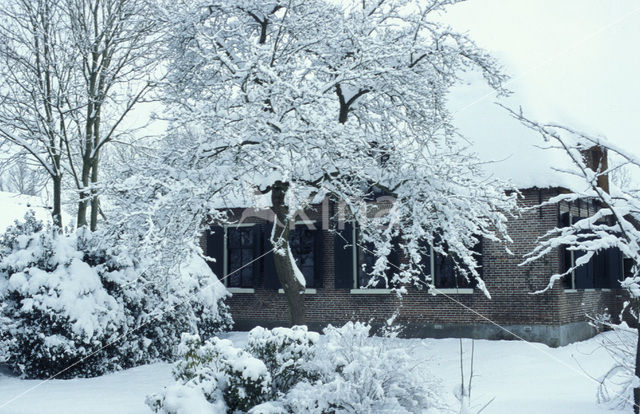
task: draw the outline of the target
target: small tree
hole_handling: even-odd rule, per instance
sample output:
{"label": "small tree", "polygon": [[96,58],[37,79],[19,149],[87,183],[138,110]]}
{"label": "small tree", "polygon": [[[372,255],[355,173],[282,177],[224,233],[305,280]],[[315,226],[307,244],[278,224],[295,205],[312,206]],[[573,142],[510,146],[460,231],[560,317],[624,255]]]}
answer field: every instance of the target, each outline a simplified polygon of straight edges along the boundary
{"label": "small tree", "polygon": [[34,196],[40,195],[43,189],[47,186],[48,176],[39,164],[34,164],[29,154],[24,151],[18,151],[0,162],[0,173],[2,177],[0,180],[0,191],[4,191]]}
{"label": "small tree", "polygon": [[[78,228],[89,224],[92,230],[96,229],[100,207],[96,187],[99,175],[99,160],[105,145],[119,138],[118,128],[137,103],[143,102],[154,83],[154,72],[160,59],[156,53],[159,37],[159,23],[153,17],[152,3],[146,0],[64,0],[72,41],[70,47],[80,58],[76,69],[81,75],[80,91],[78,106],[83,108],[83,113],[77,113],[73,120],[77,136],[74,140],[76,156],[69,159],[71,171],[80,196],[78,207],[77,222]],[[87,210],[90,204],[91,211],[87,221]]]}
{"label": "small tree", "polygon": [[[640,297],[640,190],[630,186],[624,189],[617,187],[607,179],[610,174],[622,168],[637,170],[640,166],[640,159],[625,149],[604,140],[562,125],[554,124],[544,124],[528,119],[523,114],[508,110],[512,115],[526,126],[541,134],[545,140],[553,143],[552,147],[564,150],[568,155],[575,168],[567,172],[581,179],[586,185],[584,190],[560,195],[551,199],[548,203],[556,203],[586,198],[598,200],[601,208],[593,215],[580,220],[567,227],[554,229],[548,232],[529,255],[524,264],[534,261],[543,257],[563,245],[570,249],[585,254],[565,272],[552,275],[549,284],[543,291],[552,288],[555,282],[572,273],[577,267],[587,264],[594,254],[602,250],[614,247],[620,249],[624,256],[633,263],[631,274],[626,274],[620,286],[628,291],[633,307],[637,308]],[[596,154],[597,166],[589,165],[582,154],[588,149]],[[633,390],[634,412],[638,414],[640,407],[640,386]],[[640,378],[640,341],[636,352],[635,375]],[[621,162],[610,167],[607,156],[612,154]]]}
{"label": "small tree", "polygon": [[[359,223],[362,241],[372,242],[379,257],[373,275],[388,282],[407,282],[420,273],[420,255],[432,244],[443,252],[442,241],[470,271],[469,277],[478,277],[471,249],[479,237],[506,241],[506,214],[515,208],[515,194],[505,195],[505,185],[483,175],[477,159],[464,148],[466,142],[459,140],[446,107],[447,90],[458,81],[459,70],[480,69],[488,83],[501,93],[504,78],[493,59],[466,37],[430,19],[452,1],[350,1],[338,3],[323,0],[172,2],[164,14],[173,29],[169,50],[171,59],[165,96],[173,128],[162,163],[171,167],[166,179],[199,188],[196,193],[221,200],[243,200],[253,205],[256,193],[268,196],[276,219],[272,239],[276,271],[288,302],[291,324],[305,324],[304,283],[289,249],[288,234],[297,213],[326,196],[344,202],[351,217]],[[410,259],[390,281],[384,276],[393,239],[399,239],[399,247]],[[376,188],[395,198],[386,214],[375,214],[375,206],[368,202]],[[442,242],[433,239],[439,232]],[[236,207],[232,201],[225,206]]]}

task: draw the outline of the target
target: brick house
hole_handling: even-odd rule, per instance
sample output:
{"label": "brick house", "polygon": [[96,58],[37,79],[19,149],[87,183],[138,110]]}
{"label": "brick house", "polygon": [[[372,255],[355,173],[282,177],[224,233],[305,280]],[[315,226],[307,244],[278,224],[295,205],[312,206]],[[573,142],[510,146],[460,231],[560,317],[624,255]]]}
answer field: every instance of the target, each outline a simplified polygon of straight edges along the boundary
{"label": "brick house", "polygon": [[[336,206],[325,200],[318,208],[308,212],[292,231],[291,249],[308,283],[305,297],[307,322],[311,329],[320,329],[328,324],[342,324],[351,320],[370,321],[374,325],[383,323],[397,312],[396,322],[404,325],[404,335],[423,337],[469,337],[493,339],[511,339],[515,338],[488,320],[493,321],[528,340],[559,346],[592,336],[595,332],[589,325],[587,316],[608,312],[613,315],[619,314],[623,294],[617,283],[624,272],[623,258],[618,250],[611,249],[594,256],[588,265],[576,271],[548,292],[536,295],[530,294],[546,286],[550,276],[575,262],[577,255],[562,249],[531,265],[519,266],[525,254],[533,249],[537,238],[553,228],[565,226],[570,222],[593,213],[597,207],[596,202],[585,200],[530,209],[508,224],[513,242],[510,256],[499,244],[486,240],[476,247],[481,256],[482,275],[492,299],[456,278],[456,274],[447,258],[434,253],[424,259],[435,281],[436,293],[409,287],[408,292],[400,298],[386,289],[360,289],[368,280],[366,269],[371,257],[366,251],[350,243],[357,238],[357,228],[348,222],[336,233],[329,231]],[[269,327],[288,325],[287,304],[275,273],[272,252],[223,280],[233,296],[228,301],[237,329],[246,330],[258,325]],[[232,214],[239,224],[225,227],[213,226],[203,238],[205,252],[217,261],[211,265],[215,274],[224,276],[270,251],[269,239],[272,223],[256,211],[233,209]],[[567,190],[561,187],[533,188],[522,189],[521,206],[533,207]],[[402,258],[390,257],[391,262]]]}

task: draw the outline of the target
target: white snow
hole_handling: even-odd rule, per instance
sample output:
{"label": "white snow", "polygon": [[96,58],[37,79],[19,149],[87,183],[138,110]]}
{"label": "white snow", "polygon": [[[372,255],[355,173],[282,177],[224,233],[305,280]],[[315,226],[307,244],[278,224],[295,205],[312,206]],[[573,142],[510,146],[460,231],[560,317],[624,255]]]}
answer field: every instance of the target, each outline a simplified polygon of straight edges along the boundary
{"label": "white snow", "polygon": [[[540,134],[531,130],[512,117],[505,109],[495,103],[518,109],[518,100],[513,98],[503,99],[496,99],[495,94],[483,81],[482,76],[476,73],[468,73],[463,76],[465,83],[456,86],[452,89],[448,106],[454,116],[454,124],[462,135],[469,140],[471,150],[478,154],[479,158],[486,163],[482,167],[487,174],[510,182],[519,189],[561,187],[577,191],[584,190],[584,179],[557,170],[567,170],[574,167],[572,162],[564,150],[549,147],[557,143],[545,143]],[[525,105],[523,109],[525,115],[532,115]]]}
{"label": "white snow", "polygon": [[26,212],[30,209],[34,210],[36,218],[46,223],[51,221],[51,215],[50,210],[46,203],[42,201],[42,199],[38,197],[0,191],[0,232],[4,232],[7,227],[13,224],[15,220],[22,220]]}
{"label": "white snow", "polygon": [[203,394],[196,389],[177,384],[173,384],[168,387],[165,403],[165,408],[172,413],[183,414],[209,414],[221,412],[225,411],[224,403],[220,402],[215,405],[210,403],[204,398]]}
{"label": "white snow", "polygon": [[291,251],[290,246],[287,249],[287,253],[289,257],[289,260],[292,265],[294,274],[295,277],[298,282],[303,288],[306,287],[306,281],[304,277],[304,276],[298,267]]}
{"label": "white snow", "polygon": [[640,86],[636,73],[640,58],[637,54],[628,53],[640,35],[640,8],[635,0],[608,2],[581,0],[518,2],[507,0],[476,0],[468,2],[459,2],[449,7],[441,19],[457,30],[468,32],[471,38],[497,58],[511,79],[505,85],[514,93],[507,99],[497,99],[494,92],[484,87],[480,76],[467,75],[462,78],[470,84],[454,88],[449,107],[454,114],[455,125],[474,142],[474,148],[484,160],[505,160],[487,169],[500,177],[511,177],[519,188],[561,186],[573,189],[575,182],[568,175],[554,172],[551,167],[562,167],[567,164],[566,156],[559,151],[549,151],[536,147],[546,145],[540,137],[508,117],[503,109],[493,104],[498,101],[517,111],[520,106],[528,117],[543,123],[554,122],[583,130],[593,136],[606,134],[608,144],[624,147],[626,152],[640,154],[640,142],[636,138],[640,129],[637,115],[640,103],[636,100]]}
{"label": "white snow", "polygon": [[[76,250],[78,234],[62,235],[54,239],[52,247],[43,242],[43,238],[34,237],[25,249],[13,252],[2,259],[3,266],[24,269],[12,274],[8,280],[9,287],[26,297],[21,302],[23,311],[29,312],[33,309],[52,312],[68,317],[73,324],[73,330],[77,335],[89,339],[106,329],[115,321],[124,319],[123,311],[115,299],[107,293],[102,284],[97,267],[92,267],[82,261],[82,252]],[[42,249],[52,248],[55,253],[50,260],[50,264],[55,267],[52,271],[43,270],[32,265],[32,262],[42,256]],[[136,275],[131,274],[129,280]]]}
{"label": "white snow", "polygon": [[[50,413],[83,414],[87,413],[98,414],[138,414],[151,412],[145,404],[145,396],[157,392],[172,382],[171,365],[166,363],[160,363],[139,367],[100,377],[88,379],[54,380],[44,383],[38,380],[24,380],[0,375],[0,413],[5,414]],[[35,386],[38,387],[22,396],[17,396]],[[8,405],[4,404],[15,397],[19,397]]]}
{"label": "white snow", "polygon": [[[474,375],[471,394],[471,404],[475,412],[490,400],[496,398],[483,412],[489,414],[535,413],[556,414],[576,413],[587,414],[601,414],[614,412],[596,403],[597,384],[589,377],[599,378],[610,367],[611,359],[599,345],[606,333],[589,340],[554,349],[541,344],[530,344],[522,342],[475,340]],[[146,395],[160,391],[172,382],[170,364],[152,364],[93,379],[53,380],[39,386],[8,404],[6,402],[40,383],[34,380],[22,380],[4,375],[0,376],[0,414],[83,413],[103,413],[136,414],[151,413],[144,403]],[[460,379],[459,343],[457,339],[402,339],[418,363],[423,362],[424,369],[442,380],[443,397],[452,404],[457,403],[453,393]],[[237,346],[243,346],[247,340],[247,333],[232,333],[227,336]],[[468,382],[468,364],[471,340],[464,338],[465,360],[465,377]]]}

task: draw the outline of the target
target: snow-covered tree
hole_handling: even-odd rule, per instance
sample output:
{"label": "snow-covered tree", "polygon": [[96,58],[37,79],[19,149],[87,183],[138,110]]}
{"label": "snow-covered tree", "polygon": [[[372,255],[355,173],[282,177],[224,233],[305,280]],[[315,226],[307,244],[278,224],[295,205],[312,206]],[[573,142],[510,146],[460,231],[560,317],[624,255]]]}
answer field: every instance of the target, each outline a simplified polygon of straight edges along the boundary
{"label": "snow-covered tree", "polygon": [[[20,0],[5,3],[0,12],[0,138],[15,145],[20,150],[10,149],[11,154],[30,155],[51,178],[53,186],[53,208],[54,224],[61,225],[61,198],[64,174],[72,180],[68,183],[78,190],[78,227],[90,224],[91,229],[96,229],[99,207],[97,193],[99,158],[107,143],[129,138],[130,129],[123,128],[124,121],[136,104],[142,102],[153,83],[158,61],[156,54],[159,28],[152,12],[152,2],[145,0]],[[91,204],[90,221],[86,216]]]}
{"label": "snow-covered tree", "polygon": [[[633,265],[628,267],[620,286],[628,292],[632,306],[637,312],[640,296],[640,189],[632,180],[628,180],[625,188],[620,188],[608,179],[611,174],[624,167],[632,178],[640,169],[640,159],[626,149],[604,139],[555,123],[544,124],[525,117],[522,113],[509,110],[514,117],[533,130],[541,134],[551,147],[564,150],[569,157],[573,165],[563,171],[579,178],[584,185],[582,192],[578,188],[550,199],[548,203],[569,202],[580,199],[589,199],[596,200],[600,207],[593,215],[576,221],[568,226],[551,230],[542,238],[523,264],[529,263],[544,257],[562,246],[581,255],[565,272],[552,275],[548,285],[542,292],[552,288],[554,283],[565,277],[570,276],[578,267],[586,265],[598,252],[615,247],[621,251],[628,263]],[[634,402],[634,412],[638,414],[640,407],[640,389],[636,383],[633,394]],[[635,367],[635,376],[640,378],[640,361],[636,360]],[[608,162],[611,155],[620,161],[615,164]],[[640,347],[635,354],[640,355]]]}
{"label": "snow-covered tree", "polygon": [[63,163],[65,151],[65,131],[72,126],[66,114],[76,109],[67,99],[74,89],[72,70],[76,59],[64,45],[69,41],[68,33],[58,29],[64,26],[64,12],[58,1],[50,0],[6,2],[0,11],[0,138],[20,147],[35,160],[50,177],[52,185],[53,207],[52,213],[54,226],[62,226],[61,209],[62,179],[64,170]]}
{"label": "snow-covered tree", "polygon": [[39,164],[33,162],[28,153],[18,152],[3,160],[0,160],[0,191],[4,191],[35,196],[40,195],[47,184],[48,176]]}
{"label": "snow-covered tree", "polygon": [[[357,221],[363,242],[371,243],[378,257],[373,274],[391,284],[409,282],[420,273],[420,257],[432,243],[438,252],[447,249],[468,272],[468,277],[477,279],[476,262],[471,250],[479,237],[507,241],[505,218],[515,207],[515,193],[505,193],[506,186],[483,173],[480,163],[466,148],[466,142],[457,135],[446,107],[448,89],[458,82],[461,70],[480,70],[488,83],[500,93],[505,78],[492,58],[467,37],[432,19],[453,1],[396,1],[263,0],[257,1],[175,1],[165,7],[164,17],[172,28],[169,50],[171,58],[165,96],[172,129],[162,161],[167,173],[153,177],[164,199],[176,186],[182,205],[190,187],[189,210],[195,205],[232,208],[240,198],[251,204],[258,193],[269,198],[276,222],[272,236],[276,270],[288,301],[291,324],[304,324],[304,280],[297,268],[288,245],[289,230],[297,214],[325,197],[345,203],[348,218]],[[384,276],[393,242],[409,258],[391,278]],[[385,214],[375,214],[379,205],[368,201],[378,190],[394,197]],[[488,294],[480,278],[477,285]]]}
{"label": "snow-covered tree", "polygon": [[[98,183],[99,161],[106,144],[126,137],[131,131],[123,131],[122,122],[137,104],[143,102],[154,84],[159,58],[157,54],[160,28],[158,22],[153,17],[153,2],[145,0],[64,0],[73,42],[70,46],[80,56],[77,69],[83,81],[79,86],[83,89],[79,104],[83,108],[82,115],[74,117],[74,126],[77,130],[75,144],[77,155],[70,158],[70,169],[80,196],[77,220],[78,227],[89,224],[92,230],[96,229],[100,205],[95,187]],[[86,220],[89,203],[91,207],[90,219]]]}

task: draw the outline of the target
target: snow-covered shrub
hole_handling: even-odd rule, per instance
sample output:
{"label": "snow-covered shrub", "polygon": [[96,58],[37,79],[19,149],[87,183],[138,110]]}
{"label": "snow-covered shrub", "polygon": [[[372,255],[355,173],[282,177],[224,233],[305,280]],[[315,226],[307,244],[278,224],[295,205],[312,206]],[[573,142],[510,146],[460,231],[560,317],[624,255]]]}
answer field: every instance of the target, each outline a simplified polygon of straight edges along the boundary
{"label": "snow-covered shrub", "polygon": [[[23,222],[9,228],[0,238],[0,351],[12,369],[29,378],[92,376],[157,360],[173,358],[180,333],[186,331],[197,332],[199,325],[206,325],[210,332],[228,325],[228,312],[219,302],[225,295],[224,289],[216,279],[214,286],[207,286],[201,272],[186,271],[178,277],[168,274],[161,277],[174,282],[164,284],[159,275],[148,275],[144,262],[120,247],[109,234],[92,232],[85,229],[63,233],[43,226],[29,213]],[[198,318],[198,313],[206,314],[207,318]],[[205,294],[197,291],[204,286]]]}
{"label": "snow-covered shrub", "polygon": [[[124,332],[126,317],[124,306],[109,293],[103,284],[103,280],[117,283],[117,279],[126,278],[134,272],[134,267],[114,267],[105,262],[97,265],[98,257],[92,251],[85,254],[82,250],[90,241],[82,239],[89,236],[79,232],[69,235],[59,234],[52,230],[32,225],[33,216],[28,216],[26,225],[10,228],[2,238],[3,252],[0,264],[0,295],[4,306],[0,309],[2,317],[13,322],[1,327],[5,337],[13,338],[12,343],[5,343],[10,349],[8,363],[12,368],[28,377],[46,377],[56,374],[84,357],[89,359],[66,370],[60,376],[97,375],[114,368],[120,362],[104,353],[89,358],[92,352],[99,349]],[[40,229],[34,233],[29,232],[34,229]]]}
{"label": "snow-covered shrub", "polygon": [[201,344],[198,337],[184,335],[181,350],[183,357],[174,367],[175,383],[166,388],[162,393],[148,397],[147,403],[154,411],[164,414],[186,414],[194,412],[248,412],[252,414],[266,414],[305,413],[309,414],[352,413],[423,413],[432,408],[437,411],[438,401],[435,381],[427,377],[424,366],[408,353],[404,343],[391,338],[370,338],[370,325],[359,323],[349,323],[340,328],[327,327],[322,337],[307,331],[306,327],[266,329],[256,328],[250,332],[249,341],[245,350],[235,349],[229,341],[213,338]]}
{"label": "snow-covered shrub", "polygon": [[[209,267],[203,259],[193,254],[183,261],[182,265],[177,268],[177,273],[165,268],[160,276],[153,272],[146,286],[147,291],[145,295],[148,303],[146,320],[151,322],[142,327],[143,336],[150,338],[153,342],[153,350],[157,353],[156,358],[173,361],[179,356],[176,352],[181,336],[184,332],[193,333],[198,333],[201,338],[207,339],[220,332],[229,330],[233,324],[229,308],[223,301],[228,295],[226,289],[212,273]],[[156,270],[157,265],[150,268]]]}
{"label": "snow-covered shrub", "polygon": [[256,327],[249,332],[247,351],[264,362],[272,378],[272,388],[275,393],[286,393],[292,386],[301,381],[312,381],[318,378],[317,368],[313,362],[319,337],[317,333],[308,331],[306,326],[295,326],[291,328],[275,328],[271,330],[260,327]]}
{"label": "snow-covered shrub", "polygon": [[[371,327],[367,324],[350,322],[339,328],[329,326],[324,331],[324,335],[318,346],[316,362],[322,369],[322,375],[317,382],[300,382],[283,398],[279,402],[283,412],[308,413],[421,413],[432,407],[437,400],[434,390],[435,384],[428,381],[424,373],[425,367],[417,362],[399,342],[369,337]],[[274,412],[275,404],[271,404],[264,412]],[[256,414],[264,411],[256,407]]]}
{"label": "snow-covered shrub", "polygon": [[[246,412],[252,407],[268,399],[271,394],[271,377],[264,363],[243,350],[234,347],[231,341],[214,337],[203,343],[197,335],[184,334],[179,348],[181,357],[174,367],[173,375],[177,383],[166,388],[163,393],[147,397],[147,403],[155,412],[165,414],[187,414],[195,412]],[[192,411],[197,407],[199,411]]]}
{"label": "snow-covered shrub", "polygon": [[12,351],[16,346],[15,342],[15,338],[12,337],[10,333],[12,329],[13,321],[5,316],[1,316],[5,313],[6,303],[0,303],[0,328],[0,350],[0,363],[6,363],[10,359]]}

